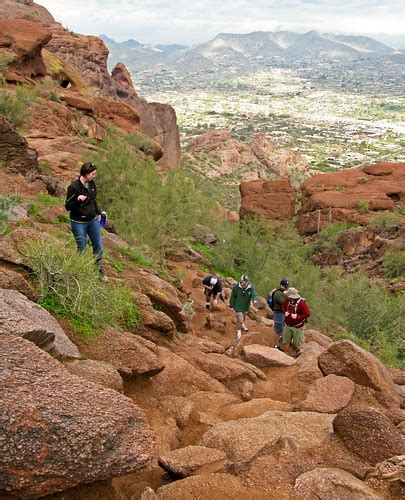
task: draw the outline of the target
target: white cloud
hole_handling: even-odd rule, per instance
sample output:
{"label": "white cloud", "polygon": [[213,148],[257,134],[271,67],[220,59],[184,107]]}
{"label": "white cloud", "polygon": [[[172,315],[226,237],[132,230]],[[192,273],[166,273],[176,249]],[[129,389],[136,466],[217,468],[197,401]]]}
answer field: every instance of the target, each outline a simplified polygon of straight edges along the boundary
{"label": "white cloud", "polygon": [[158,0],[87,0],[85,4],[80,0],[38,0],[40,4],[48,8],[56,20],[73,30],[85,34],[98,34],[103,33],[119,41],[132,38],[144,43],[178,43],[191,44],[207,41],[221,32],[244,33],[252,31],[272,31],[282,29],[303,32],[314,29],[325,32],[368,35],[377,37],[384,34],[393,38],[405,40],[405,24],[403,20],[403,0],[256,0],[252,1],[244,0],[209,0],[191,3],[185,0],[173,2]]}

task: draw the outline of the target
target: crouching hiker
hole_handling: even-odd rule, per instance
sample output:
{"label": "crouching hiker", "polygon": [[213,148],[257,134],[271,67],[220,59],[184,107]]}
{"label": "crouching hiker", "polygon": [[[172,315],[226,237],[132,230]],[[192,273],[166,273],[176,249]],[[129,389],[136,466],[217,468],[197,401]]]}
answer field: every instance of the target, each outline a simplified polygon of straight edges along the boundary
{"label": "crouching hiker", "polygon": [[310,311],[306,303],[305,299],[301,297],[299,293],[296,289],[291,287],[284,292],[286,298],[282,306],[282,310],[285,316],[285,324],[282,338],[283,350],[286,351],[291,344],[293,347],[292,357],[297,357],[300,348],[304,342],[304,329],[307,318],[310,316]]}
{"label": "crouching hiker", "polygon": [[79,177],[69,185],[67,192],[65,207],[70,213],[71,229],[76,241],[77,248],[79,253],[85,252],[86,248],[87,236],[89,236],[92,246],[93,252],[98,268],[99,276],[102,281],[109,281],[104,273],[102,263],[102,243],[99,219],[102,213],[97,203],[96,198],[97,194],[94,180],[96,176],[96,166],[90,162],[86,162],[81,167]]}
{"label": "crouching hiker", "polygon": [[206,303],[205,308],[210,309],[211,297],[215,306],[218,302],[217,297],[221,298],[221,300],[224,300],[222,296],[222,284],[218,276],[214,275],[210,275],[203,279],[202,284],[204,288],[204,292],[206,299]]}
{"label": "crouching hiker", "polygon": [[246,315],[250,308],[252,300],[253,302],[256,296],[256,293],[247,276],[242,274],[241,281],[233,286],[230,298],[230,307],[235,312],[235,316],[237,325],[236,341],[240,339],[242,334],[242,329],[245,333],[248,329],[245,324]]}

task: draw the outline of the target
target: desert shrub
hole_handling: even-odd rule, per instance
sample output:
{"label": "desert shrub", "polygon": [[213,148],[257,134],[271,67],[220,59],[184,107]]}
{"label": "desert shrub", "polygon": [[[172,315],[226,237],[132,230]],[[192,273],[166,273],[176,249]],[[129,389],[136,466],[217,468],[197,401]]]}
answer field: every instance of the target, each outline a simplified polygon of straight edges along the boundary
{"label": "desert shrub", "polygon": [[92,160],[98,167],[98,184],[100,195],[100,203],[114,221],[121,235],[138,248],[141,254],[163,266],[165,262],[165,251],[169,246],[186,244],[193,235],[195,225],[210,216],[208,205],[204,196],[196,187],[192,180],[176,170],[169,171],[163,179],[160,178],[155,162],[150,158],[144,159],[138,156],[124,141],[117,138],[107,137]]}
{"label": "desert shrub", "polygon": [[376,216],[371,219],[368,225],[377,232],[384,234],[385,231],[397,225],[400,218],[398,213],[392,213],[383,213]]}
{"label": "desert shrub", "polygon": [[337,240],[339,235],[350,227],[350,225],[345,223],[329,223],[318,232],[317,235],[318,242],[315,248],[319,251],[333,253],[339,253],[340,249],[337,244]]}
{"label": "desert shrub", "polygon": [[396,278],[405,276],[405,251],[397,250],[391,250],[386,252],[384,256],[383,261],[384,272],[387,278]]}
{"label": "desert shrub", "polygon": [[104,325],[117,326],[124,323],[128,328],[135,328],[140,324],[141,318],[131,298],[131,292],[125,286],[119,285],[115,286],[103,284],[99,280],[93,257],[88,254],[77,254],[73,244],[71,245],[42,237],[28,244],[26,249],[30,267],[38,284],[40,303],[46,308],[54,313],[65,317],[76,325],[81,325],[83,331],[94,333]]}
{"label": "desert shrub", "polygon": [[15,95],[4,89],[0,89],[0,113],[4,116],[17,128],[21,126],[27,114],[29,106],[36,100],[36,95],[34,90],[27,86],[19,85],[16,88]]}
{"label": "desert shrub", "polygon": [[148,137],[138,132],[133,132],[128,134],[126,138],[128,143],[147,154],[152,156],[155,146],[154,142]]}
{"label": "desert shrub", "polygon": [[4,83],[4,75],[5,71],[10,63],[12,62],[14,57],[13,54],[7,53],[0,53],[0,83]]}
{"label": "desert shrub", "polygon": [[360,214],[364,215],[369,212],[369,202],[365,200],[358,200],[356,204],[358,210]]}
{"label": "desert shrub", "polygon": [[7,222],[11,211],[14,206],[20,201],[20,197],[16,195],[0,195],[0,235],[5,231]]}

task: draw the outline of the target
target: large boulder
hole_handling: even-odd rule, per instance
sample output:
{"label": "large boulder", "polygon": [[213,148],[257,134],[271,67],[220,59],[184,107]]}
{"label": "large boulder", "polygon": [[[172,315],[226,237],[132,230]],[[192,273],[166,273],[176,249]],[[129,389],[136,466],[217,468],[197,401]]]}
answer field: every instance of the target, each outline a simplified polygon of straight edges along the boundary
{"label": "large boulder", "polygon": [[135,303],[142,317],[142,321],[143,325],[148,326],[159,331],[164,332],[171,332],[175,329],[175,325],[172,319],[165,313],[161,311],[154,309],[153,305],[150,299],[147,295],[138,292],[134,292],[133,295]]}
{"label": "large boulder", "polygon": [[19,292],[15,290],[4,289],[0,289],[0,301],[3,305],[0,309],[0,335],[8,333],[27,339],[47,351],[53,356],[61,360],[66,359],[77,359],[81,356],[76,346],[72,343],[54,318],[47,311],[37,304],[32,302]]}
{"label": "large boulder", "polygon": [[147,465],[151,457],[153,443],[151,434],[143,415],[131,400],[110,389],[103,388],[67,372],[61,364],[26,340],[9,334],[0,335],[0,398],[4,405],[0,417],[2,432],[0,443],[0,488],[3,492],[24,497],[39,497],[70,488],[82,483],[97,481],[131,473]]}
{"label": "large boulder", "polygon": [[220,423],[216,425],[202,436],[199,444],[225,451],[229,460],[235,463],[237,470],[244,470],[252,459],[260,455],[271,454],[274,446],[281,439],[289,441],[294,448],[303,452],[308,452],[319,449],[332,431],[333,415],[307,412],[293,412],[269,411],[258,417]]}
{"label": "large boulder", "polygon": [[329,375],[325,377],[318,379],[310,386],[307,392],[299,402],[295,405],[295,409],[299,411],[313,411],[323,413],[336,413],[344,408],[349,402],[355,389],[355,385],[353,381],[345,377],[341,377],[333,375]]}
{"label": "large boulder", "polygon": [[25,138],[18,133],[4,116],[0,115],[0,156],[6,168],[15,173],[25,174],[31,171],[38,171],[38,155],[35,149],[29,147]]}
{"label": "large boulder", "polygon": [[219,412],[220,416],[224,421],[235,420],[246,418],[257,417],[269,411],[283,411],[287,412],[292,411],[292,405],[287,402],[274,400],[269,398],[259,398],[240,403],[235,403],[226,406]]}
{"label": "large boulder", "polygon": [[64,365],[67,370],[71,373],[87,380],[115,390],[122,393],[123,391],[123,381],[117,370],[109,364],[104,362],[88,359],[83,360],[77,360]]}
{"label": "large boulder", "polygon": [[260,180],[247,182],[242,182],[239,187],[241,198],[241,204],[239,214],[241,218],[249,216],[259,216],[269,221],[292,219],[295,209],[295,193],[289,179],[277,179],[279,180],[264,181]]}
{"label": "large boulder", "polygon": [[207,473],[223,472],[227,464],[227,458],[224,452],[215,449],[198,446],[187,446],[187,447],[167,452],[158,458],[158,463],[162,468],[173,476],[179,478],[184,478],[189,476]]}
{"label": "large boulder", "polygon": [[376,492],[369,486],[348,472],[335,468],[317,468],[300,475],[295,482],[294,490],[298,498],[307,499],[332,500],[381,500],[384,498]]}
{"label": "large boulder", "polygon": [[27,297],[30,301],[37,301],[38,295],[32,285],[28,281],[25,276],[22,272],[18,272],[7,267],[0,267],[0,288],[7,289],[11,289],[16,290]]}
{"label": "large boulder", "polygon": [[387,406],[399,406],[399,398],[394,384],[387,370],[384,366],[375,356],[348,340],[343,340],[335,343],[319,356],[318,361],[320,368],[325,375],[333,374],[347,377],[357,384],[368,387],[382,394]]}
{"label": "large boulder", "polygon": [[345,408],[336,416],[333,422],[333,429],[343,442],[348,450],[363,459],[373,464],[384,460],[395,455],[405,454],[405,447],[402,441],[400,432],[395,426],[384,414],[373,408],[353,405]]}
{"label": "large boulder", "polygon": [[159,357],[145,342],[142,338],[129,332],[115,330],[111,328],[107,328],[102,332],[91,342],[77,341],[82,353],[89,357],[112,365],[121,375],[129,377],[139,375],[153,376],[161,372],[165,366]]}
{"label": "large boulder", "polygon": [[295,359],[281,351],[277,349],[261,345],[254,345],[247,345],[243,347],[243,353],[246,360],[250,363],[260,368],[277,366],[278,367],[285,367],[293,365],[296,363]]}
{"label": "large boulder", "polygon": [[216,500],[242,498],[249,498],[249,491],[238,478],[230,474],[224,473],[213,473],[191,476],[186,478],[161,487],[157,491],[157,499],[162,500],[186,500],[202,498],[208,498],[211,500]]}
{"label": "large boulder", "polygon": [[321,346],[318,342],[310,341],[302,346],[300,350],[300,354],[297,359],[297,363],[296,364],[299,369],[298,378],[305,382],[311,382],[319,378],[324,377],[318,365],[318,358],[321,353],[325,351],[325,348]]}

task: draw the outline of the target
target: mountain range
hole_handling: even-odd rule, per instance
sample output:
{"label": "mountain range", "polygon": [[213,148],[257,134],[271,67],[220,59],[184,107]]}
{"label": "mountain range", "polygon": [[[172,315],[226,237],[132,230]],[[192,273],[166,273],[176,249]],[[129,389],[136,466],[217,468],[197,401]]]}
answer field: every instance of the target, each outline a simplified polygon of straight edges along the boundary
{"label": "mountain range", "polygon": [[131,39],[123,42],[118,42],[104,35],[100,35],[110,50],[111,65],[119,60],[126,64],[131,71],[149,70],[157,67],[186,72],[236,66],[262,66],[272,62],[289,63],[297,60],[311,62],[323,60],[328,61],[347,62],[392,56],[401,52],[371,38],[362,36],[354,36],[338,35],[313,31],[302,34],[286,31],[276,32],[255,32],[244,34],[220,33],[213,39],[207,42],[189,47],[175,44],[154,46],[141,43]]}

